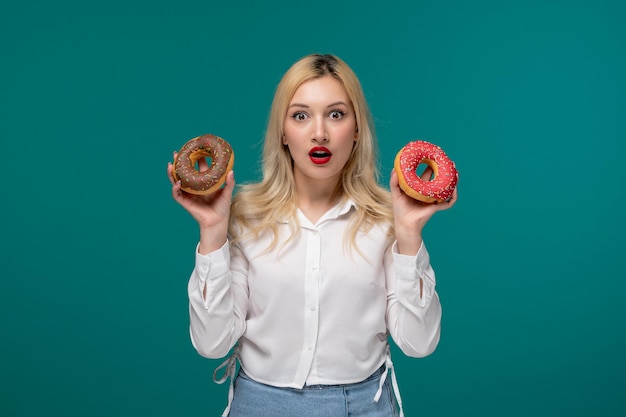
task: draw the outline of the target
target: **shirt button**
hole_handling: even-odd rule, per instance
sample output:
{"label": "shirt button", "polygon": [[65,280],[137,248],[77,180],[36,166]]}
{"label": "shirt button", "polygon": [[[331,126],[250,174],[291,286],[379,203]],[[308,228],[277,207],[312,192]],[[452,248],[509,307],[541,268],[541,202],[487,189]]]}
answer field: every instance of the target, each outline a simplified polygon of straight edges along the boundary
{"label": "shirt button", "polygon": [[306,348],[310,351],[313,350],[313,346],[311,345],[310,345]]}
{"label": "shirt button", "polygon": [[310,310],[313,311],[317,310],[316,309],[316,307],[317,306],[314,305],[310,306]]}
{"label": "shirt button", "polygon": [[312,270],[316,270],[318,269],[318,265],[316,264],[312,265],[311,268]]}

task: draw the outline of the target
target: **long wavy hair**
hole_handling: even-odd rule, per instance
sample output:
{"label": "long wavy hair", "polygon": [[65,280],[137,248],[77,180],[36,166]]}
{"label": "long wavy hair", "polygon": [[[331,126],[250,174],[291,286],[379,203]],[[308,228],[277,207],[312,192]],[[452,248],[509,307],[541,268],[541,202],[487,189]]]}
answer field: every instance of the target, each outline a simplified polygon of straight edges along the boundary
{"label": "long wavy hair", "polygon": [[350,67],[335,55],[310,54],[295,62],[282,78],[276,89],[270,112],[263,148],[262,161],[263,178],[260,182],[240,186],[233,199],[230,220],[230,233],[233,243],[250,235],[257,236],[269,230],[274,233],[273,242],[268,251],[273,249],[278,243],[277,227],[278,221],[288,221],[292,231],[291,236],[284,244],[296,236],[298,229],[296,212],[297,207],[292,160],[289,150],[283,143],[283,129],[289,104],[297,89],[307,81],[331,75],[344,87],[354,109],[356,119],[357,137],[350,156],[344,168],[336,193],[338,200],[352,199],[356,206],[356,215],[352,217],[350,226],[344,242],[357,249],[356,236],[359,231],[367,231],[377,223],[385,222],[393,226],[390,192],[379,185],[378,151],[372,118],[359,80]]}

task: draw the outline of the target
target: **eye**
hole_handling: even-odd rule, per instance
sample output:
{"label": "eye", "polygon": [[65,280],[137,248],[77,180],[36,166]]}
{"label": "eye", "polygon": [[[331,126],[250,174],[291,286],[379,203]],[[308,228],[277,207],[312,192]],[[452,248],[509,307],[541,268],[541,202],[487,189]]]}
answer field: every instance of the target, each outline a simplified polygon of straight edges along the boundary
{"label": "eye", "polygon": [[306,119],[307,117],[306,113],[299,111],[297,112],[296,112],[291,116],[294,120],[298,121],[302,121]]}
{"label": "eye", "polygon": [[331,119],[338,120],[342,119],[345,115],[345,112],[344,112],[340,110],[334,110],[329,113],[329,116]]}

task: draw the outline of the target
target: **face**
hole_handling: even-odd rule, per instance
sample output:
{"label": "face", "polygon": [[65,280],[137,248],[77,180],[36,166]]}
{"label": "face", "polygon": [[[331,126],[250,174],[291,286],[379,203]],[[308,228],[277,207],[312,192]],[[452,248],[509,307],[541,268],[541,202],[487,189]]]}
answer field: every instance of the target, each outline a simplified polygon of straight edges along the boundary
{"label": "face", "polygon": [[330,75],[304,82],[298,89],[289,104],[285,121],[283,143],[288,147],[294,163],[294,175],[297,185],[336,185],[340,178],[343,169],[350,156],[356,137],[356,120],[353,108],[345,90],[339,82]]}

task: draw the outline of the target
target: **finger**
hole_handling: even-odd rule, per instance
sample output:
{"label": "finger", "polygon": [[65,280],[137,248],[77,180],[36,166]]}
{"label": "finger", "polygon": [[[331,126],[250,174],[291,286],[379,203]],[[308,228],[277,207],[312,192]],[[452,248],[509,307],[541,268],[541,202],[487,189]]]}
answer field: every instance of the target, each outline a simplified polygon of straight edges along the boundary
{"label": "finger", "polygon": [[173,166],[172,162],[168,162],[167,170],[167,174],[170,181],[172,185],[174,185],[175,181],[173,174]]}
{"label": "finger", "polygon": [[393,169],[390,176],[390,187],[392,188],[399,185],[397,173],[395,169]]}
{"label": "finger", "polygon": [[209,166],[207,161],[206,158],[202,157],[198,160],[198,171],[202,172],[207,171]]}
{"label": "finger", "polygon": [[391,173],[389,185],[390,185],[390,189],[392,196],[393,197],[397,197],[401,191],[399,185],[399,181],[397,173],[394,168]]}
{"label": "finger", "polygon": [[230,170],[227,175],[225,183],[224,191],[230,196],[232,196],[233,191],[235,187],[236,182],[234,176],[234,171]]}
{"label": "finger", "polygon": [[178,202],[180,202],[180,200],[183,196],[182,195],[181,183],[180,180],[172,183],[172,197]]}
{"label": "finger", "polygon": [[448,203],[449,204],[448,208],[452,207],[458,200],[458,188],[455,188],[451,197]]}
{"label": "finger", "polygon": [[446,210],[452,207],[456,202],[458,198],[458,192],[456,188],[451,196],[448,200],[442,203],[437,204],[437,208],[440,210]]}
{"label": "finger", "polygon": [[433,175],[433,169],[429,166],[427,166],[425,170],[423,172],[420,177],[423,181],[430,181]]}

